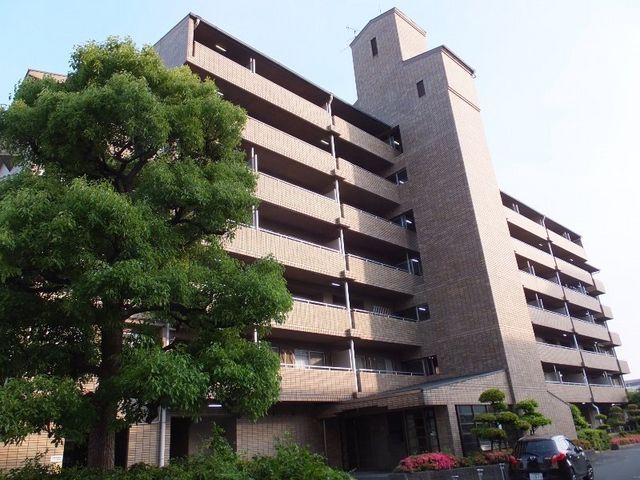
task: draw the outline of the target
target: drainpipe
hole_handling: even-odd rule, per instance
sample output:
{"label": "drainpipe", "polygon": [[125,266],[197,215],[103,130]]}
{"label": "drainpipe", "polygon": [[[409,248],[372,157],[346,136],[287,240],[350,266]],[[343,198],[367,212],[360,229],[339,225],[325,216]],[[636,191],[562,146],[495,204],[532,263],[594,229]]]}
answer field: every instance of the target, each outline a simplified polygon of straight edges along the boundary
{"label": "drainpipe", "polygon": [[324,453],[324,458],[328,458],[327,436],[326,429],[326,419],[323,419],[322,422],[323,433]]}
{"label": "drainpipe", "polygon": [[[597,415],[601,415],[599,414],[601,413],[599,408],[595,403],[591,403],[591,405],[595,410]],[[601,421],[600,419],[596,419],[597,421],[601,423]]]}
{"label": "drainpipe", "polygon": [[[166,428],[167,424],[167,407],[160,407],[159,417],[159,430],[158,453],[158,464],[160,468],[165,466]],[[162,343],[164,347],[168,346],[170,335],[170,326],[167,322],[163,329]]]}

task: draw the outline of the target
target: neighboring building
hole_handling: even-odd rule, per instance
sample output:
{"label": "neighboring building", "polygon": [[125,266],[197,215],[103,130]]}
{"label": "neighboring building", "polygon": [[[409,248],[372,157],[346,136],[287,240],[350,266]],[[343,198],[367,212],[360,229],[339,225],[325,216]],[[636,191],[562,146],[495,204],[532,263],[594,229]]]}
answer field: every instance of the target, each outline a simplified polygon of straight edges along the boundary
{"label": "neighboring building", "polygon": [[0,150],[0,178],[14,173],[19,170],[18,169],[14,162],[14,160],[11,155],[6,152]]}
{"label": "neighboring building", "polygon": [[[598,298],[605,290],[588,261],[578,235],[499,190],[490,160],[474,86],[474,71],[445,46],[427,50],[424,31],[395,8],[371,20],[351,43],[358,96],[356,106],[348,104],[191,13],[155,45],[169,68],[185,64],[200,76],[214,78],[224,98],[245,108],[250,116],[243,135],[248,161],[259,174],[257,194],[262,201],[252,225],[240,228],[227,250],[247,261],[273,253],[282,264],[295,304],[285,324],[275,326],[269,339],[282,358],[282,391],[280,401],[267,417],[256,422],[228,417],[221,408],[208,408],[203,422],[197,423],[170,411],[163,457],[170,458],[198,450],[214,421],[224,424],[235,449],[248,455],[273,452],[273,438],[289,431],[295,439],[328,456],[331,463],[344,468],[386,469],[411,452],[448,449],[460,454],[479,447],[471,432],[474,414],[484,410],[477,397],[489,387],[501,388],[512,402],[534,397],[554,423],[548,430],[576,436],[567,402],[580,405],[588,416],[626,399],[622,376],[629,367],[614,354],[621,338],[606,327],[613,314]],[[132,427],[123,443],[127,463],[160,461],[159,423]]]}
{"label": "neighboring building", "polygon": [[640,379],[635,379],[631,380],[627,380],[625,383],[628,390],[640,390]]}

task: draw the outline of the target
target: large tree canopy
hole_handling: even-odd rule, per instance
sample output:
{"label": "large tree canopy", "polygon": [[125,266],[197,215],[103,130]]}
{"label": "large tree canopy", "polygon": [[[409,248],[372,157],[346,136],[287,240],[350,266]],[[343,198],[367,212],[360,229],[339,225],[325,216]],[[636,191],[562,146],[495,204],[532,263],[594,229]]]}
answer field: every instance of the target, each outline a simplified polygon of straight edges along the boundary
{"label": "large tree canopy", "polygon": [[[150,46],[138,50],[131,42],[110,39],[103,43],[90,43],[75,49],[67,81],[27,79],[18,86],[12,104],[0,114],[0,142],[24,164],[21,173],[0,181],[0,381],[0,440],[17,442],[32,432],[47,431],[54,438],[89,439],[89,465],[106,468],[113,466],[114,430],[153,415],[158,405],[196,414],[207,398],[214,398],[232,412],[255,417],[263,415],[278,396],[278,360],[267,345],[247,340],[247,332],[281,320],[292,304],[280,265],[270,258],[246,265],[228,255],[222,247],[237,225],[251,220],[256,176],[248,169],[240,144],[245,112],[220,98],[212,81],[202,81],[186,67],[168,70]],[[168,323],[176,332],[176,340],[164,346],[158,333]],[[98,386],[93,393],[87,386],[95,379]]]}

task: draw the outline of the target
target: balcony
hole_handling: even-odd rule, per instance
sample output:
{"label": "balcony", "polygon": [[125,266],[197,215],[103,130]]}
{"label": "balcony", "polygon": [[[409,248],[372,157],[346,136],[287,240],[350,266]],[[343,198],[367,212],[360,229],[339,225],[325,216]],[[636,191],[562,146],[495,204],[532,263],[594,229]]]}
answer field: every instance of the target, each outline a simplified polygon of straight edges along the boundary
{"label": "balcony", "polygon": [[613,315],[611,307],[605,305],[601,305],[601,313],[596,315],[599,319],[609,320],[614,318]]}
{"label": "balcony", "polygon": [[623,360],[618,360],[619,363],[620,373],[625,375],[630,373],[630,368],[628,362]]}
{"label": "balcony", "polygon": [[626,392],[625,388],[620,386],[590,385],[593,393],[593,401],[596,403],[624,403],[627,401]]}
{"label": "balcony", "polygon": [[621,346],[622,344],[620,336],[618,333],[609,331],[610,339],[612,345],[615,346]]}
{"label": "balcony", "polygon": [[512,238],[513,245],[515,253],[523,257],[543,265],[551,269],[555,269],[556,265],[552,256],[547,252],[514,238]]}
{"label": "balcony", "polygon": [[534,221],[520,214],[511,208],[504,206],[503,208],[508,222],[521,228],[537,236],[541,241],[546,242],[547,240],[547,233],[545,227]]}
{"label": "balcony", "polygon": [[422,374],[417,374],[409,372],[399,372],[375,370],[363,369],[358,369],[358,375],[360,390],[359,395],[376,394],[422,383],[426,381],[426,376]]}
{"label": "balcony", "polygon": [[353,309],[352,311],[354,327],[351,331],[352,336],[360,339],[388,343],[419,346],[422,344],[421,331],[421,323],[399,317],[387,315],[383,315],[363,310]]}
{"label": "balcony", "polygon": [[586,261],[587,259],[585,251],[583,247],[554,232],[551,230],[547,229],[548,234],[551,241],[559,247],[577,257],[581,259]]}
{"label": "balcony", "polygon": [[348,205],[343,205],[342,208],[346,225],[353,231],[375,238],[384,242],[412,250],[418,250],[417,239],[415,232],[406,229],[388,220],[368,213]]}
{"label": "balcony", "polygon": [[588,287],[588,291],[590,294],[599,295],[606,293],[606,289],[604,284],[599,278],[593,277],[593,285]]}
{"label": "balcony", "polygon": [[538,342],[537,344],[540,360],[546,363],[558,365],[563,365],[581,367],[582,365],[582,361],[580,351],[574,348],[552,345]]}
{"label": "balcony", "polygon": [[533,324],[567,332],[572,332],[572,323],[569,316],[532,306],[529,306],[529,313]]}
{"label": "balcony", "polygon": [[349,315],[345,307],[303,299],[294,298],[293,307],[289,313],[284,323],[273,325],[274,330],[280,330],[299,331],[331,336],[341,337],[345,337],[347,329],[351,326]]}
{"label": "balcony", "polygon": [[583,350],[582,353],[583,358],[585,367],[594,369],[619,372],[619,368],[617,360],[613,355],[592,352]]}
{"label": "balcony", "polygon": [[335,171],[337,176],[344,179],[344,181],[358,188],[390,201],[396,204],[400,203],[398,186],[379,176],[347,161],[338,157],[338,169]]}
{"label": "balcony", "polygon": [[330,154],[323,150],[255,119],[249,117],[242,135],[245,140],[249,142],[262,147],[310,168],[327,175],[331,175],[335,165],[335,160]]}
{"label": "balcony", "polygon": [[273,232],[243,226],[238,228],[233,239],[226,242],[225,247],[229,252],[252,258],[260,258],[271,255],[286,266],[310,271],[335,278],[339,278],[344,270],[344,256],[339,252],[332,249]]}
{"label": "balcony", "polygon": [[352,398],[355,388],[355,381],[354,372],[348,368],[330,367],[302,367],[294,365],[281,365],[280,371],[281,383],[280,401],[325,402],[345,400]]}
{"label": "balcony", "polygon": [[262,173],[258,176],[257,197],[264,202],[279,206],[289,210],[295,211],[328,223],[335,224],[337,219],[340,215],[340,206],[334,199],[324,196],[270,176]]}
{"label": "balcony", "polygon": [[413,295],[418,287],[423,283],[422,277],[414,275],[404,270],[354,255],[347,254],[347,276],[354,281],[361,284],[374,286],[389,291],[401,293],[408,295]]}
{"label": "balcony", "polygon": [[609,331],[605,326],[577,319],[574,318],[574,326],[576,334],[587,337],[591,338],[596,339],[602,342],[609,342]]}
{"label": "balcony", "polygon": [[521,280],[524,287],[528,289],[561,300],[565,299],[563,289],[560,285],[556,283],[531,274],[530,273],[521,271]]}
{"label": "balcony", "polygon": [[333,115],[333,126],[330,128],[341,137],[340,138],[389,162],[394,162],[396,157],[399,153],[390,145],[358,128],[339,117]]}
{"label": "balcony", "polygon": [[598,299],[590,296],[585,293],[572,289],[568,287],[564,287],[564,291],[566,299],[569,303],[579,306],[592,311],[596,312],[600,310],[600,303]]}
{"label": "balcony", "polygon": [[548,382],[546,383],[548,391],[557,396],[566,402],[579,403],[583,402],[588,403],[592,401],[591,392],[588,384],[570,383]]}
{"label": "balcony", "polygon": [[193,42],[193,55],[187,56],[187,62],[212,74],[216,77],[230,83],[255,96],[260,98],[281,109],[292,113],[309,123],[324,130],[332,123],[329,113],[323,108],[308,101],[258,74],[252,72],[243,66],[207,47],[197,42]]}
{"label": "balcony", "polygon": [[593,278],[589,272],[575,265],[560,258],[556,257],[555,259],[559,270],[567,275],[572,277],[578,280],[587,285],[587,288],[593,284]]}

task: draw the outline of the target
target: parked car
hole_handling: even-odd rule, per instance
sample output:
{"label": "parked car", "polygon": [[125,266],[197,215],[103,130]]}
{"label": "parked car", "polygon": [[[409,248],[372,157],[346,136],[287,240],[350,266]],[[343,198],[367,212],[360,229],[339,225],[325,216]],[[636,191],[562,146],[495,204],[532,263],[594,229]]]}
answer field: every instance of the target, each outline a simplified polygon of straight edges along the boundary
{"label": "parked car", "polygon": [[575,445],[563,435],[550,437],[528,436],[519,439],[515,446],[513,454],[515,458],[510,467],[510,478],[514,480],[546,480],[550,479],[577,480],[594,480],[593,468],[583,449]]}

